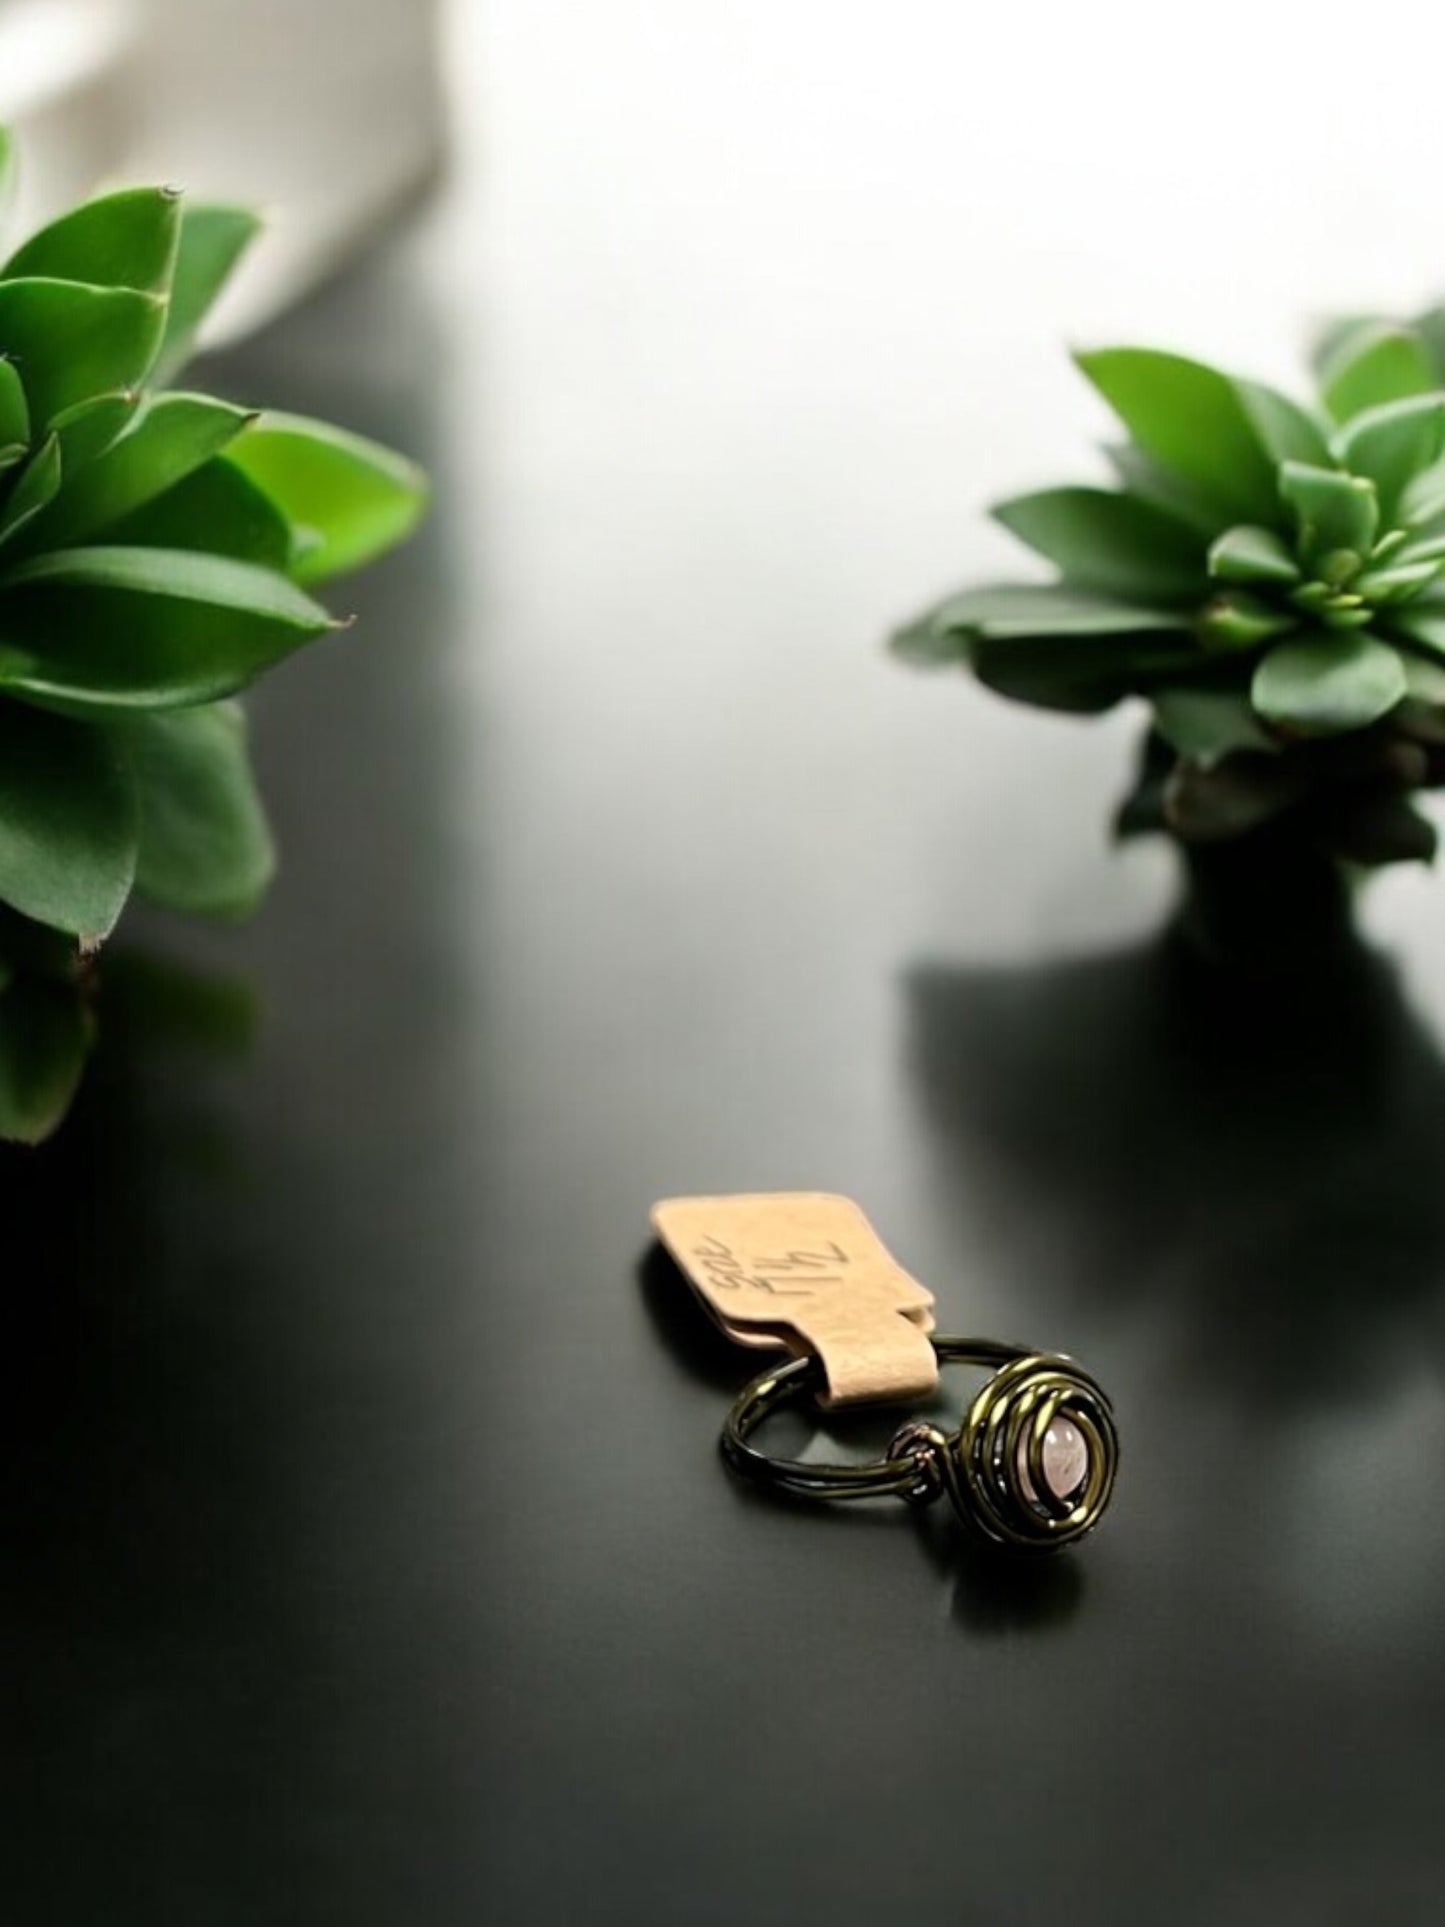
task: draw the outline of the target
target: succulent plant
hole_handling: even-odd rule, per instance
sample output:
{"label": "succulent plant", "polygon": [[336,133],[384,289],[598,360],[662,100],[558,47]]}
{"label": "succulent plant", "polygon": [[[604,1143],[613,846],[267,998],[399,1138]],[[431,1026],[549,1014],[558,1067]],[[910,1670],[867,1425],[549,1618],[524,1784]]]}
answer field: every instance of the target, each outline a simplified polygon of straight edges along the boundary
{"label": "succulent plant", "polygon": [[1107,451],[1117,486],[1059,487],[1001,502],[994,516],[1059,571],[1054,582],[970,588],[936,606],[893,639],[902,656],[927,664],[962,663],[1002,695],[1061,711],[1096,713],[1134,696],[1152,712],[1139,777],[1116,822],[1121,834],[1163,830],[1190,846],[1268,835],[1282,847],[1367,866],[1434,855],[1436,831],[1411,800],[1415,792],[1445,783],[1445,308],[1408,323],[1364,317],[1330,325],[1315,349],[1318,398],[1304,406],[1271,388],[1171,353],[1119,346],[1077,354],[1076,362],[1127,430],[1127,440]]}
{"label": "succulent plant", "polygon": [[[425,504],[425,479],[409,461],[322,422],[266,414],[172,386],[206,313],[259,226],[245,209],[187,202],[170,189],[140,187],[91,200],[33,235],[0,268],[0,1137],[38,1139],[64,1115],[90,1047],[92,961],[134,891],[173,910],[235,918],[257,906],[274,869],[272,844],[250,769],[239,691],[304,643],[341,626],[308,592],[324,579],[368,560],[411,531]],[[12,170],[12,142],[0,127],[0,208]]]}

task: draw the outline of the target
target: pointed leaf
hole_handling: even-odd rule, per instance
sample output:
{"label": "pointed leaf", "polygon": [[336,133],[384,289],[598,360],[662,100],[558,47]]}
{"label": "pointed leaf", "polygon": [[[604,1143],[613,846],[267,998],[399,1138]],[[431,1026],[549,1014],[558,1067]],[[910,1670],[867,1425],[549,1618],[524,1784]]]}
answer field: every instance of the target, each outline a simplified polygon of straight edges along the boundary
{"label": "pointed leaf", "polygon": [[136,778],[140,817],[140,850],[136,882],[141,893],[166,907],[193,914],[229,917],[248,915],[259,903],[273,875],[275,862],[271,837],[251,773],[244,718],[236,704],[223,704],[138,718],[117,732],[129,749]]}
{"label": "pointed leaf", "polygon": [[1159,466],[1131,444],[1112,444],[1105,447],[1104,453],[1127,491],[1133,498],[1159,509],[1207,540],[1219,530],[1221,511],[1188,481]]}
{"label": "pointed leaf", "polygon": [[1325,431],[1313,417],[1290,398],[1260,383],[1236,378],[1234,385],[1251,425],[1274,466],[1292,460],[1315,464],[1326,464],[1331,456]]}
{"label": "pointed leaf", "polygon": [[55,417],[52,427],[60,443],[65,476],[73,480],[86,467],[105,453],[126,429],[138,410],[141,400],[140,390],[125,390],[95,397],[63,411]]}
{"label": "pointed leaf", "polygon": [[1185,479],[1227,519],[1274,524],[1279,520],[1274,465],[1237,384],[1222,372],[1180,356],[1138,348],[1111,348],[1076,354],[1076,362],[1114,410],[1144,454]]}
{"label": "pointed leaf", "polygon": [[1260,714],[1283,731],[1299,735],[1331,735],[1365,727],[1396,706],[1406,692],[1405,672],[1398,651],[1371,636],[1353,632],[1341,634],[1316,634],[1279,643],[1262,659],[1251,684],[1251,700]]}
{"label": "pointed leaf", "polygon": [[1131,633],[1150,634],[1169,630],[1187,640],[1191,637],[1189,621],[1177,612],[1153,610],[1058,584],[1007,584],[982,586],[961,592],[936,607],[931,619],[937,634],[980,634],[998,638],[1023,635],[1094,636]]}
{"label": "pointed leaf", "polygon": [[292,533],[288,522],[268,496],[223,456],[214,458],[163,494],[107,530],[107,541],[117,545],[192,550],[231,557],[286,574],[292,559]]}
{"label": "pointed leaf", "polygon": [[1205,587],[1201,540],[1170,515],[1127,495],[1086,487],[1065,487],[1019,497],[994,507],[994,517],[1019,538],[1055,563],[1071,584],[1149,602],[1166,602],[1194,597]]}
{"label": "pointed leaf", "polygon": [[369,440],[322,423],[286,415],[265,415],[232,444],[227,456],[274,500],[293,525],[315,531],[321,540],[297,563],[295,578],[308,586],[365,564],[410,535],[426,510],[430,487],[423,471],[409,460]]}
{"label": "pointed leaf", "polygon": [[41,445],[15,483],[0,513],[0,545],[8,544],[30,525],[56,497],[62,485],[62,460],[58,438],[53,434]]}
{"label": "pointed leaf", "polygon": [[135,872],[137,833],[133,784],[123,754],[98,731],[60,717],[41,714],[13,702],[0,702],[0,899],[25,916],[91,944],[108,935],[128,897]]}
{"label": "pointed leaf", "polygon": [[180,197],[173,189],[139,188],[112,193],[79,206],[41,230],[18,249],[3,268],[3,279],[38,278],[126,288],[163,295],[169,290],[180,229]]}
{"label": "pointed leaf", "polygon": [[166,303],[159,297],[126,289],[92,287],[70,282],[28,279],[0,282],[0,353],[17,363],[34,423],[45,425],[78,402],[140,384],[151,366],[165,323]]}
{"label": "pointed leaf", "polygon": [[1209,550],[1208,567],[1210,575],[1219,580],[1231,582],[1293,585],[1300,580],[1301,572],[1298,563],[1282,539],[1271,530],[1240,524],[1222,534]]}
{"label": "pointed leaf", "polygon": [[1352,473],[1370,478],[1377,486],[1382,526],[1392,527],[1406,484],[1437,461],[1445,450],[1445,394],[1435,393],[1384,404],[1364,411],[1346,426],[1336,440],[1337,457]]}
{"label": "pointed leaf", "polygon": [[27,562],[6,578],[0,601],[0,687],[45,705],[80,714],[196,705],[231,695],[310,638],[339,625],[295,586],[272,572],[220,557],[160,549],[95,548],[63,551]]}
{"label": "pointed leaf", "polygon": [[10,360],[0,360],[0,444],[6,445],[19,444],[28,445],[31,433],[29,410],[19,372]]}
{"label": "pointed leaf", "polygon": [[67,1114],[82,1077],[92,1038],[92,1027],[78,986],[20,974],[0,994],[0,1140],[33,1145],[52,1135]]}
{"label": "pointed leaf", "polygon": [[148,397],[134,423],[108,451],[73,479],[28,539],[31,545],[67,546],[104,531],[188,475],[234,439],[252,417],[240,408],[200,395],[173,393]]}
{"label": "pointed leaf", "polygon": [[174,269],[166,331],[157,361],[156,381],[168,381],[192,353],[202,322],[260,229],[259,217],[247,210],[218,204],[188,203],[182,209],[178,250]]}
{"label": "pointed leaf", "polygon": [[1336,422],[1346,423],[1366,409],[1436,390],[1441,384],[1422,339],[1410,329],[1388,323],[1353,332],[1341,345],[1322,373],[1323,400]]}
{"label": "pointed leaf", "polygon": [[1328,557],[1352,555],[1357,567],[1373,548],[1379,513],[1374,483],[1360,477],[1288,462],[1280,470],[1279,484],[1281,495],[1294,511],[1302,553],[1315,566]]}

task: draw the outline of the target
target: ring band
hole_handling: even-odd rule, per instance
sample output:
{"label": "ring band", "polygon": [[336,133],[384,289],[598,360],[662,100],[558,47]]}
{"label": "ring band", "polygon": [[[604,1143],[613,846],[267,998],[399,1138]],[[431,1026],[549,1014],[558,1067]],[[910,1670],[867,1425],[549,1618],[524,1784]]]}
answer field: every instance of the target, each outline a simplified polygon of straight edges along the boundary
{"label": "ring band", "polygon": [[823,1386],[821,1368],[812,1357],[796,1358],[762,1373],[741,1394],[727,1416],[720,1442],[723,1457],[739,1475],[796,1497],[833,1500],[894,1496],[925,1505],[945,1493],[968,1529],[994,1544],[1022,1550],[1052,1550],[1078,1542],[1099,1522],[1112,1494],[1120,1451],[1111,1403],[1097,1382],[1071,1359],[987,1340],[935,1336],[931,1341],[940,1362],[975,1365],[991,1372],[952,1436],[926,1420],[911,1421],[897,1433],[886,1458],[850,1466],[773,1458],[750,1443],[751,1435],[773,1414]]}

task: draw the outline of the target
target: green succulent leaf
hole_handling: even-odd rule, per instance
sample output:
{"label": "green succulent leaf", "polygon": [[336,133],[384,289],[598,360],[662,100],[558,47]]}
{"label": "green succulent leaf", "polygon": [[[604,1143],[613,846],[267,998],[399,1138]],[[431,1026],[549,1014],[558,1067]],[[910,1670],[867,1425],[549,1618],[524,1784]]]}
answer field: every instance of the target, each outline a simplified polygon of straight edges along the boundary
{"label": "green succulent leaf", "polygon": [[1244,584],[1274,584],[1288,587],[1300,581],[1300,566],[1283,540],[1271,530],[1241,524],[1228,530],[1217,539],[1209,551],[1208,572],[1216,580]]}
{"label": "green succulent leaf", "polygon": [[223,557],[162,549],[113,547],[63,551],[27,562],[5,579],[0,597],[0,691],[9,690],[31,702],[83,715],[191,706],[231,696],[307,640],[339,625],[294,585],[269,571]]}
{"label": "green succulent leaf", "polygon": [[274,847],[250,768],[244,717],[237,706],[229,703],[138,718],[116,732],[130,754],[137,787],[140,833],[136,886],[141,893],[169,909],[208,916],[241,917],[257,908],[275,871]]}
{"label": "green succulent leaf", "polygon": [[[1304,436],[1298,411],[1280,397],[1181,356],[1138,348],[1110,348],[1076,354],[1077,364],[1112,407],[1146,457],[1183,478],[1228,520],[1276,524],[1279,512],[1271,436],[1283,435],[1286,440]],[[1272,415],[1272,402],[1280,403],[1279,420]]]}
{"label": "green succulent leaf", "polygon": [[1268,652],[1255,671],[1250,698],[1258,713],[1283,732],[1294,735],[1325,736],[1363,728],[1394,708],[1406,693],[1405,670],[1398,651],[1377,638],[1357,632],[1308,635],[1283,641]]}
{"label": "green succulent leaf", "polygon": [[1352,330],[1325,366],[1321,376],[1323,401],[1336,422],[1346,423],[1367,409],[1437,390],[1441,384],[1423,339],[1410,328],[1384,323]]}
{"label": "green succulent leaf", "polygon": [[83,1075],[92,1039],[92,1025],[78,986],[17,973],[0,992],[0,1140],[34,1145],[51,1136],[67,1115]]}
{"label": "green succulent leaf", "polygon": [[182,480],[234,439],[253,416],[238,407],[200,395],[167,392],[148,398],[131,427],[69,484],[29,540],[52,548],[73,545],[108,528]]}
{"label": "green succulent leaf", "polygon": [[1388,609],[1383,618],[1391,634],[1439,656],[1445,657],[1445,601],[1421,599]]}
{"label": "green succulent leaf", "polygon": [[997,505],[992,512],[1001,525],[1058,566],[1066,580],[1078,586],[1145,602],[1164,603],[1197,597],[1204,585],[1202,545],[1198,537],[1170,514],[1128,495],[1090,487],[1064,487],[1015,498]]}
{"label": "green succulent leaf", "polygon": [[58,437],[52,433],[34,454],[16,481],[0,513],[0,547],[10,543],[30,525],[56,497],[62,485],[62,459]]}
{"label": "green succulent leaf", "polygon": [[81,205],[38,232],[13,254],[0,274],[3,279],[38,278],[136,290],[153,294],[167,294],[175,264],[180,227],[180,198],[173,190],[148,187],[115,192]]}
{"label": "green succulent leaf", "polygon": [[1212,650],[1252,650],[1262,643],[1300,627],[1300,617],[1295,610],[1281,608],[1240,591],[1215,598],[1205,609],[1200,620],[1200,638],[1206,648]]}
{"label": "green succulent leaf", "polygon": [[262,226],[258,216],[249,210],[220,204],[187,202],[183,207],[165,332],[154,375],[158,382],[168,381],[189,357],[204,319]]}
{"label": "green succulent leaf", "polygon": [[228,452],[230,459],[275,501],[294,527],[315,532],[316,541],[299,559],[293,571],[296,580],[309,586],[364,565],[410,535],[425,512],[430,491],[426,476],[415,464],[376,443],[324,423],[282,414],[267,414],[238,438]]}
{"label": "green succulent leaf", "polygon": [[12,702],[0,702],[0,900],[25,916],[93,946],[110,933],[130,893],[136,868],[137,828],[133,783],[124,756],[99,732],[61,717],[39,714]]}
{"label": "green succulent leaf", "polygon": [[1288,461],[1279,472],[1279,490],[1295,515],[1301,551],[1316,566],[1326,557],[1348,554],[1361,561],[1372,549],[1379,520],[1379,506],[1375,483],[1362,477]]}
{"label": "green succulent leaf", "polygon": [[1105,447],[1104,452],[1129,496],[1166,514],[1207,541],[1218,531],[1222,513],[1210,500],[1183,478],[1160,466],[1131,444],[1112,444]]}
{"label": "green succulent leaf", "polygon": [[63,411],[53,419],[52,428],[60,443],[65,476],[73,479],[92,462],[103,456],[125,431],[139,409],[142,393],[133,389],[95,397]]}
{"label": "green succulent leaf", "polygon": [[1245,696],[1233,691],[1200,690],[1183,687],[1157,690],[1151,698],[1157,732],[1180,754],[1207,768],[1225,756],[1241,750],[1277,752],[1279,745],[1267,732]]}
{"label": "green succulent leaf", "polygon": [[30,414],[19,372],[11,361],[0,358],[0,445],[28,445],[31,432]]}
{"label": "green succulent leaf", "polygon": [[1437,306],[1414,318],[1412,326],[1425,345],[1436,375],[1437,383],[1445,386],[1445,307]]}
{"label": "green succulent leaf", "polygon": [[1391,527],[1407,483],[1437,462],[1445,450],[1445,394],[1434,393],[1382,404],[1357,416],[1342,430],[1336,441],[1337,458],[1354,474],[1371,478],[1377,487],[1381,522]]}
{"label": "green succulent leaf", "polygon": [[107,541],[116,545],[199,551],[227,556],[284,574],[290,569],[293,551],[291,527],[273,501],[223,455],[210,460],[181,481],[107,530]]}
{"label": "green succulent leaf", "polygon": [[1233,384],[1256,435],[1274,467],[1290,460],[1313,464],[1326,463],[1330,457],[1329,442],[1324,429],[1312,415],[1287,396],[1263,384],[1236,378]]}
{"label": "green succulent leaf", "polygon": [[94,397],[139,385],[152,365],[165,324],[166,304],[162,298],[128,289],[90,286],[62,280],[18,279],[0,281],[0,353],[17,363],[34,423],[47,426],[64,410]]}

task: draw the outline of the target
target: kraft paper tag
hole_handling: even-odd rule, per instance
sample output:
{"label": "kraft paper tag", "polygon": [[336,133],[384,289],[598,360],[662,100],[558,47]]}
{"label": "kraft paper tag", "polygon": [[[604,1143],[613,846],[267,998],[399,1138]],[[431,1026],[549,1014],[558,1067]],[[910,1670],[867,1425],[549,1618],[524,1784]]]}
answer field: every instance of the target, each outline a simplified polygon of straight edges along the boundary
{"label": "kraft paper tag", "polygon": [[927,1334],[933,1329],[932,1296],[896,1263],[859,1207],[843,1195],[802,1192],[671,1199],[655,1204],[651,1216],[656,1233],[718,1324],[739,1345],[781,1347],[818,1357],[826,1378],[825,1405],[919,1398],[937,1389],[939,1367]]}

